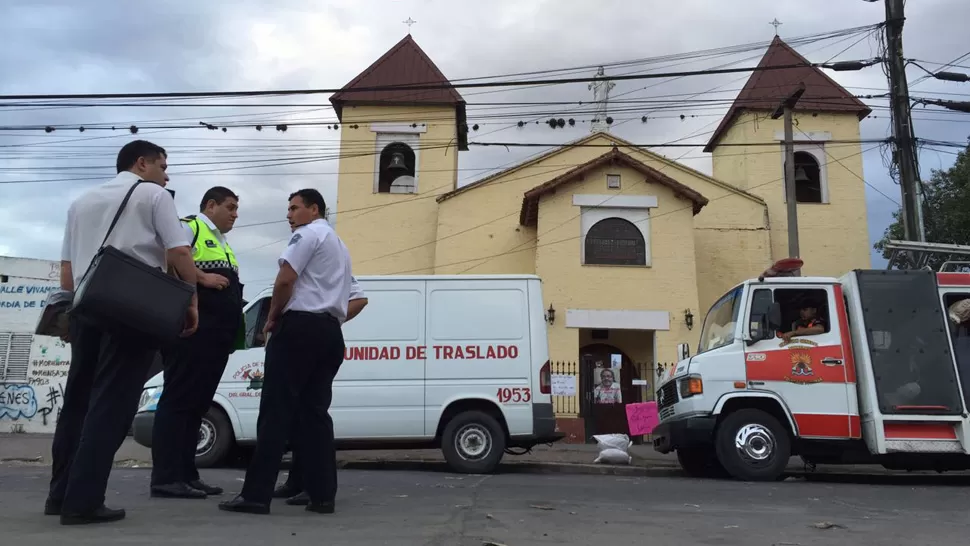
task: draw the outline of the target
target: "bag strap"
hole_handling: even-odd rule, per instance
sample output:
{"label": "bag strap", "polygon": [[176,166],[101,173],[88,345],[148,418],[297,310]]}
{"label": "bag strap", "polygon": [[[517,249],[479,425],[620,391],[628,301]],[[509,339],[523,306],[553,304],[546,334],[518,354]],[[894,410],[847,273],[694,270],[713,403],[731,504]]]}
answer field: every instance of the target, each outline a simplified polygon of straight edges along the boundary
{"label": "bag strap", "polygon": [[103,249],[106,243],[108,238],[114,229],[132,194],[138,185],[146,182],[143,180],[139,180],[130,187],[115,215],[107,231],[101,244],[101,248]]}

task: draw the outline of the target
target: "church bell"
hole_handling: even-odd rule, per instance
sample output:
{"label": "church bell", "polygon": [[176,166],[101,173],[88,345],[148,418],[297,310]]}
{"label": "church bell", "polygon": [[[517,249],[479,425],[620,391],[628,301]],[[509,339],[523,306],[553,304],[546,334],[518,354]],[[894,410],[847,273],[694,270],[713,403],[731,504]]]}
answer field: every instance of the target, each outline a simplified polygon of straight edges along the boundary
{"label": "church bell", "polygon": [[797,167],[795,174],[795,179],[794,177],[795,182],[809,182],[810,180],[804,168],[805,167]]}
{"label": "church bell", "polygon": [[391,172],[407,172],[408,168],[405,162],[403,154],[399,152],[393,153],[389,164],[387,170]]}

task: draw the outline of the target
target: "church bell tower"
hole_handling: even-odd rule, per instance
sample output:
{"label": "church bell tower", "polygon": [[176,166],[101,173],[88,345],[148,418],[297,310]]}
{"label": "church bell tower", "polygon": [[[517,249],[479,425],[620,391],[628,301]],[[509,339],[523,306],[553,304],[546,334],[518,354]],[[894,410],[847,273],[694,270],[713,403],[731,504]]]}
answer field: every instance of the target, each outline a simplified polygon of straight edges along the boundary
{"label": "church bell tower", "polygon": [[429,274],[434,272],[434,255],[437,230],[437,196],[457,188],[458,151],[468,150],[465,101],[409,34],[330,98],[340,124],[341,146],[338,177],[337,230],[349,249],[355,274]]}

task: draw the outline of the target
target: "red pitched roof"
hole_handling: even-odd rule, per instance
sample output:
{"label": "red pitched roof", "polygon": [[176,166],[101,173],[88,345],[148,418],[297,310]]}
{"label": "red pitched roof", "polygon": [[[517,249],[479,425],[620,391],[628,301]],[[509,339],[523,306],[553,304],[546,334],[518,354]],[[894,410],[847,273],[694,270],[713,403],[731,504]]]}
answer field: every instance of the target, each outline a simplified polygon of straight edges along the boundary
{"label": "red pitched roof", "polygon": [[[342,121],[342,110],[344,105],[455,105],[460,149],[467,150],[466,104],[463,98],[418,44],[408,35],[330,98],[338,119]],[[440,89],[399,90],[372,89],[389,86],[427,85],[444,84]]]}
{"label": "red pitched roof", "polygon": [[698,192],[634,158],[614,148],[612,150],[588,162],[578,166],[532,189],[525,192],[520,213],[520,225],[537,226],[539,200],[544,195],[552,193],[560,186],[582,178],[587,174],[605,165],[622,165],[633,169],[645,176],[646,181],[655,183],[668,187],[677,195],[693,203],[693,211],[695,215],[710,201]]}
{"label": "red pitched roof", "polygon": [[736,117],[744,110],[775,110],[784,99],[801,83],[805,84],[806,90],[796,104],[796,111],[856,113],[861,120],[871,112],[870,108],[806,59],[787,44],[776,36],[769,46],[758,67],[805,65],[800,67],[770,70],[760,70],[753,72],[704,149],[705,153],[712,151]]}

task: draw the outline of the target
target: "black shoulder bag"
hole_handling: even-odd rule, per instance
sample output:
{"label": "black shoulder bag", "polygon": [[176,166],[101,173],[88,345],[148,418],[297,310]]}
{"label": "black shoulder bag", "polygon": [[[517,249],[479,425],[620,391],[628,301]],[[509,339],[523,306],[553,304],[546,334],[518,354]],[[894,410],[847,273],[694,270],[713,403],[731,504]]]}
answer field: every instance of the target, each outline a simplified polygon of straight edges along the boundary
{"label": "black shoulder bag", "polygon": [[112,221],[99,250],[75,290],[71,314],[84,321],[112,334],[138,336],[160,347],[175,341],[184,329],[184,321],[194,293],[195,287],[139,260],[106,243],[124,210],[135,188],[142,183],[149,183],[140,180],[129,189]]}

